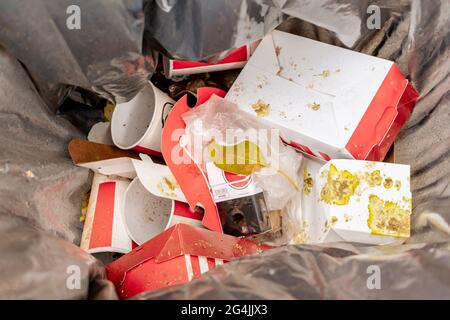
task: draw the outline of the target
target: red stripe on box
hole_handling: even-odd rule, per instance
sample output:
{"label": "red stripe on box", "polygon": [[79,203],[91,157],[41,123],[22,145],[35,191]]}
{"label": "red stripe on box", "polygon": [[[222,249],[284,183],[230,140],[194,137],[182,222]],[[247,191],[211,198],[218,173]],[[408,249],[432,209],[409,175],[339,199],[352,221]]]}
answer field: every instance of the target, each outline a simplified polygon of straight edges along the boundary
{"label": "red stripe on box", "polygon": [[291,140],[290,144],[289,142],[288,144],[293,147],[300,150],[305,152],[311,155],[316,156],[307,146],[301,144]]}
{"label": "red stripe on box", "polygon": [[324,153],[320,152],[319,153],[322,157],[323,159],[327,161],[331,160],[330,156]]}
{"label": "red stripe on box", "polygon": [[199,263],[198,256],[192,256],[191,254],[190,259],[191,257],[191,262],[193,273],[193,278],[197,278],[198,277],[201,275],[200,267]]}
{"label": "red stripe on box", "polygon": [[211,258],[207,258],[208,269],[210,270],[216,266],[215,263],[215,259]]}
{"label": "red stripe on box", "polygon": [[191,61],[173,60],[172,62],[173,70],[176,70],[192,68],[208,66],[222,64],[239,62],[243,62],[247,61],[248,56],[247,51],[247,47],[243,46],[233,51],[228,55],[224,58],[215,63],[211,63]]}
{"label": "red stripe on box", "polygon": [[141,153],[146,153],[146,154],[155,156],[162,157],[162,153],[157,151],[152,150],[141,146],[137,146],[132,149],[134,150]]}
{"label": "red stripe on box", "polygon": [[91,249],[101,247],[108,247],[112,245],[112,236],[114,215],[115,193],[116,182],[104,182],[99,184],[93,223],[89,247]]}
{"label": "red stripe on box", "polygon": [[174,201],[174,215],[196,220],[201,221],[203,218],[203,212],[199,209],[191,210],[189,206],[189,204],[178,201]]}
{"label": "red stripe on box", "polygon": [[412,109],[418,97],[418,93],[408,82],[395,64],[393,64],[371,102],[365,113],[346,146],[346,149],[352,154],[355,159],[366,160],[379,161],[383,160],[391,145]]}

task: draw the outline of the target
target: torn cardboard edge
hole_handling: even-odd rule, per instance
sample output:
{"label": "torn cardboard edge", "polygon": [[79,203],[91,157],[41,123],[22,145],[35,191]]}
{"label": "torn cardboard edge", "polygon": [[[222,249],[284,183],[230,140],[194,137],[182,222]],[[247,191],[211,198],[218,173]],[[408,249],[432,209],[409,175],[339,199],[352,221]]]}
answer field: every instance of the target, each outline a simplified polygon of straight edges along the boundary
{"label": "torn cardboard edge", "polygon": [[196,61],[180,60],[176,60],[163,57],[164,74],[168,79],[178,76],[202,73],[222,71],[241,68],[244,67],[258,43],[257,41],[255,43],[237,48],[218,61],[214,63]]}
{"label": "torn cardboard edge", "polygon": [[[131,150],[123,150],[111,145],[101,144],[82,139],[73,139],[69,142],[68,149],[69,153],[74,164],[78,166],[87,168],[93,171],[107,176],[114,175],[132,179],[136,177],[135,170],[131,160],[134,159],[140,159],[138,152]],[[162,159],[155,157],[151,160],[157,163],[163,163]]]}

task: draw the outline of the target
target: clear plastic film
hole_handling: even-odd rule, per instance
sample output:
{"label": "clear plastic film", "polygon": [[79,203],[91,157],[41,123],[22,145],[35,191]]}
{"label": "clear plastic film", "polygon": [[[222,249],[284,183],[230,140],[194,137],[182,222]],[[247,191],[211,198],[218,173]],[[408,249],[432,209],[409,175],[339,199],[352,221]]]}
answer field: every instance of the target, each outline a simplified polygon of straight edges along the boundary
{"label": "clear plastic film", "polygon": [[[302,156],[282,143],[279,136],[279,131],[263,124],[254,117],[240,110],[237,105],[215,95],[204,104],[183,115],[186,126],[187,147],[197,164],[205,166],[206,162],[213,162],[225,171],[230,171],[237,174],[251,175],[255,182],[264,192],[268,210],[282,210],[293,196],[300,192],[298,174],[301,162]],[[210,152],[215,152],[214,157]]]}

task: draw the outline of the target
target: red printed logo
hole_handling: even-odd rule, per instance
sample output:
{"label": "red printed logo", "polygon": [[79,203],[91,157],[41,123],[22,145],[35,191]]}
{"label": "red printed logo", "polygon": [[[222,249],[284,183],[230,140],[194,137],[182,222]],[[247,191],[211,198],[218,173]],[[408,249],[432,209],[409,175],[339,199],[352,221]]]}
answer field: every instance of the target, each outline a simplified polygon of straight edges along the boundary
{"label": "red printed logo", "polygon": [[223,172],[223,177],[226,182],[233,188],[239,190],[245,189],[246,187],[250,185],[251,181],[251,176],[240,175],[224,171]]}

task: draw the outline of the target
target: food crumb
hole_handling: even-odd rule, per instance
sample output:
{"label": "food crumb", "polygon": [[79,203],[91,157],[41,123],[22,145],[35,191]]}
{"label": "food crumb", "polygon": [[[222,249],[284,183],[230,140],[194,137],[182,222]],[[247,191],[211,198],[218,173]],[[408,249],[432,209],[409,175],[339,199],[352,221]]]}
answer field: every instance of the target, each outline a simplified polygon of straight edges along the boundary
{"label": "food crumb", "polygon": [[316,111],[320,110],[321,105],[318,103],[315,102],[308,104],[308,107],[313,110]]}
{"label": "food crumb", "polygon": [[281,66],[280,66],[278,71],[277,74],[277,75],[281,75],[282,71],[283,73],[284,68]]}
{"label": "food crumb", "polygon": [[275,47],[275,52],[276,56],[279,56],[281,52],[282,48],[278,46]]}
{"label": "food crumb", "polygon": [[34,173],[30,170],[29,170],[25,172],[25,175],[29,178],[35,178],[35,177]]}
{"label": "food crumb", "polygon": [[255,112],[258,117],[263,117],[268,115],[270,111],[270,105],[267,103],[261,100],[258,100],[257,102],[251,105],[251,107]]}
{"label": "food crumb", "polygon": [[313,187],[313,178],[312,178],[310,173],[308,172],[306,167],[305,166],[303,173],[304,184],[303,185],[303,190],[305,194],[305,195],[309,195]]}
{"label": "food crumb", "polygon": [[325,78],[329,77],[331,73],[330,70],[326,69],[322,71],[322,73],[316,75],[316,76],[320,76],[324,78]]}
{"label": "food crumb", "polygon": [[383,185],[386,189],[390,189],[393,185],[394,184],[392,179],[390,178],[386,178]]}

